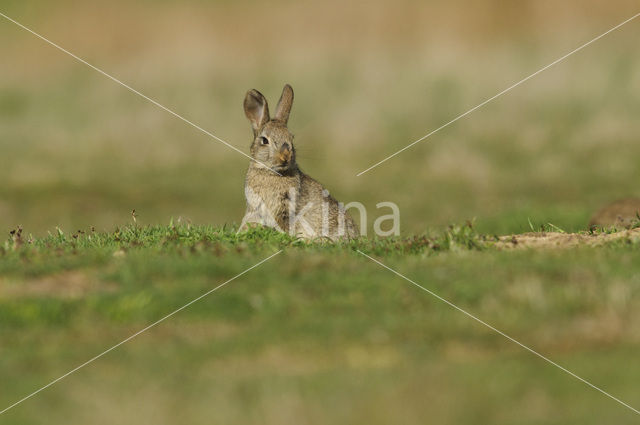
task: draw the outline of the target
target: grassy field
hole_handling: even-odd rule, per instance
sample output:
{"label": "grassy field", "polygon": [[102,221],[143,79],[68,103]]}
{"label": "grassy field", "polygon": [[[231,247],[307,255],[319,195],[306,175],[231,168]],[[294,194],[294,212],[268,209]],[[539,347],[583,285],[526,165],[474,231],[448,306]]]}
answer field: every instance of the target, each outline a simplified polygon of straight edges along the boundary
{"label": "grassy field", "polygon": [[281,249],[280,254],[0,417],[0,423],[21,424],[50,423],[167,424],[178,423],[351,424],[424,423],[426,417],[439,423],[498,424],[574,424],[631,423],[637,415],[477,323],[362,256],[357,250],[372,256],[636,407],[640,399],[638,351],[640,347],[640,238],[625,239],[597,248],[504,251],[495,248],[493,237],[479,235],[469,226],[456,226],[444,233],[404,239],[364,240],[340,245],[303,243],[267,230],[238,235],[231,229],[182,225],[142,227],[128,226],[109,234],[86,231],[31,240],[24,234],[7,241],[0,255],[0,369],[2,373],[1,406],[8,405]]}
{"label": "grassy field", "polygon": [[369,209],[369,236],[379,202],[394,201],[401,210],[401,237],[331,245],[306,243],[267,231],[234,234],[244,211],[243,182],[248,160],[0,17],[0,235],[0,265],[0,410],[282,248],[277,256],[0,417],[0,424],[211,424],[419,424],[575,424],[632,423],[636,414],[484,327],[361,255],[360,249],[634,406],[640,407],[640,247],[637,237],[625,237],[596,246],[529,250],[496,237],[543,229],[586,233],[589,216],[601,205],[622,197],[639,196],[640,66],[637,45],[638,21],[629,24],[360,178],[356,174],[638,12],[636,0],[611,0],[433,1],[255,1],[31,1],[1,0],[0,10],[248,153],[252,133],[241,107],[246,89],[257,88],[274,104],[285,82],[296,92],[290,123],[302,169],[325,184],[339,201],[360,201]]}

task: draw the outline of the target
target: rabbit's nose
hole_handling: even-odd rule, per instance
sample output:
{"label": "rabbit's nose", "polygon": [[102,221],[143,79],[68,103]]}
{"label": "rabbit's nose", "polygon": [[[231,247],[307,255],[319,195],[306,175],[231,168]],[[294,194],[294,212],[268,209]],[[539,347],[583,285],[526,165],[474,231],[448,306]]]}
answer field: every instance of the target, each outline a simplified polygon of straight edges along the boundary
{"label": "rabbit's nose", "polygon": [[290,160],[291,158],[291,149],[289,144],[288,143],[284,143],[281,147],[279,151],[279,158],[282,162],[286,162]]}

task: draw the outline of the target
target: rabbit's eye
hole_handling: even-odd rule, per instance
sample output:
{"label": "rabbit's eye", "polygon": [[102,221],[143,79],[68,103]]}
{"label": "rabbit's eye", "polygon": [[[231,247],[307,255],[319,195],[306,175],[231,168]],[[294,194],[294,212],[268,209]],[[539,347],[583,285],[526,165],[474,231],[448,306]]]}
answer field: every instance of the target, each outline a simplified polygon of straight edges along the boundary
{"label": "rabbit's eye", "polygon": [[269,140],[265,137],[264,136],[260,138],[260,144],[263,145],[267,145],[269,144]]}

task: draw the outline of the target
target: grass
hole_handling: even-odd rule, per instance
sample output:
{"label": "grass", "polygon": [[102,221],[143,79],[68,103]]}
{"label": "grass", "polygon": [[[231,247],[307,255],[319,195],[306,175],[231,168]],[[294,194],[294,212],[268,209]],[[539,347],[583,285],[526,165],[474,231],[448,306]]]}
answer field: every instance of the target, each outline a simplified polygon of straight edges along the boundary
{"label": "grass", "polygon": [[402,418],[403,423],[421,423],[427,414],[443,423],[594,423],[631,421],[633,413],[476,323],[360,255],[357,250],[371,255],[633,405],[640,395],[636,383],[640,375],[634,359],[640,344],[638,239],[591,248],[504,251],[496,246],[495,237],[479,234],[470,223],[420,237],[361,240],[336,244],[304,242],[264,228],[237,235],[234,227],[199,226],[177,222],[167,226],[126,226],[108,233],[87,230],[73,233],[59,231],[41,239],[15,231],[0,250],[0,367],[3,385],[0,404],[6,406],[279,250],[281,254],[2,416],[0,423],[25,424],[38,422],[46,410],[49,423],[83,422],[128,423],[133,418],[142,423],[210,423],[213,414],[216,423],[386,423]]}

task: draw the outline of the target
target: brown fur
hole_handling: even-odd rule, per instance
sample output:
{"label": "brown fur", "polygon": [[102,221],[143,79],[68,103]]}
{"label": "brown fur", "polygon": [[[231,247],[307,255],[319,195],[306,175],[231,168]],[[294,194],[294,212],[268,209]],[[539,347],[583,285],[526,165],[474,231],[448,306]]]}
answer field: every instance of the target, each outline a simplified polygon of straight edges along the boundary
{"label": "brown fur", "polygon": [[596,212],[592,217],[589,224],[590,226],[594,226],[608,228],[608,227],[627,228],[631,226],[638,221],[638,216],[640,213],[640,198],[629,198],[619,200],[607,205]]}
{"label": "brown fur", "polygon": [[[337,200],[330,196],[322,185],[301,171],[296,161],[293,137],[287,127],[288,120],[293,101],[293,90],[290,85],[285,85],[274,116],[270,119],[267,101],[258,90],[249,90],[244,101],[245,114],[251,123],[254,135],[254,139],[250,149],[251,155],[254,160],[250,163],[245,182],[245,195],[247,202],[247,209],[239,231],[245,230],[251,222],[273,227],[296,236],[309,239],[326,237],[332,240],[343,238],[356,238],[359,234],[357,226],[347,213],[343,211],[341,220],[341,207]],[[293,215],[300,217],[305,221],[297,220],[292,224]]]}

